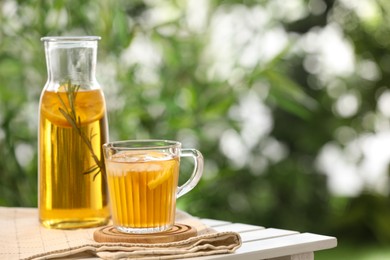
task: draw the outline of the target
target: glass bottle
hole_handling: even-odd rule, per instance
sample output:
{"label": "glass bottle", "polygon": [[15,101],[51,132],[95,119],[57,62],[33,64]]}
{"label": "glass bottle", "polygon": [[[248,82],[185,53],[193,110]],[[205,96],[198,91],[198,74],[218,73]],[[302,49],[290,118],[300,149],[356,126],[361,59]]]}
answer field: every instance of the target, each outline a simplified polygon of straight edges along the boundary
{"label": "glass bottle", "polygon": [[39,110],[38,155],[39,165],[39,202],[38,200],[40,222],[46,227],[64,229],[82,228],[103,225],[108,222],[109,214],[102,146],[108,139],[108,131],[105,101],[103,94],[95,76],[97,49],[99,37],[95,36],[85,36],[81,37],[43,37],[48,75],[48,79],[41,94]]}

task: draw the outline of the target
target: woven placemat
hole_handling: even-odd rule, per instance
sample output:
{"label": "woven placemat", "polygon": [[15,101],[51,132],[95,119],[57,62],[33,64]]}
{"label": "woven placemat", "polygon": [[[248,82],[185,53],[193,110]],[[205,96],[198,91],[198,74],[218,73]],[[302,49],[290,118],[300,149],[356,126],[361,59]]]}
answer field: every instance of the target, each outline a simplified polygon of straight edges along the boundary
{"label": "woven placemat", "polygon": [[147,243],[101,243],[94,241],[93,234],[99,228],[95,228],[72,230],[59,230],[47,229],[41,226],[38,221],[38,212],[36,208],[14,208],[0,207],[0,228],[2,231],[2,236],[0,236],[0,259],[39,259],[68,258],[82,254],[87,254],[91,256],[97,256],[104,259],[119,259],[123,258],[152,259],[180,259],[197,256],[231,253],[241,246],[241,240],[239,235],[234,232],[218,232],[206,226],[197,219],[182,211],[178,211],[176,215],[176,222],[194,227],[197,231],[198,235],[187,239],[175,242],[151,244]]}

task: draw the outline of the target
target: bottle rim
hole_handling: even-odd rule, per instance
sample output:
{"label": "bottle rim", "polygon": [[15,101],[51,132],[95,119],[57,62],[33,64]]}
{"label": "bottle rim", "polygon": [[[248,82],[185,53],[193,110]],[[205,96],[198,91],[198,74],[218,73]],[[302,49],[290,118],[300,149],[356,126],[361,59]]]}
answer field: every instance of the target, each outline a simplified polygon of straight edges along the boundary
{"label": "bottle rim", "polygon": [[99,36],[46,36],[41,38],[41,41],[48,42],[67,42],[84,41],[97,41],[101,40],[101,37]]}

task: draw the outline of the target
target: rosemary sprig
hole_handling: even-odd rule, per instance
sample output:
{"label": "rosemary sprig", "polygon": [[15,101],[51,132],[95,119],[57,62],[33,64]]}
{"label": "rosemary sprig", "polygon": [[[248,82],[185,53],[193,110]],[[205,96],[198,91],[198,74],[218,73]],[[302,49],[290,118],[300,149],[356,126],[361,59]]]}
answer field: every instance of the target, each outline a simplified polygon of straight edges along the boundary
{"label": "rosemary sprig", "polygon": [[82,139],[88,148],[91,153],[92,157],[96,164],[82,174],[90,174],[95,172],[93,179],[94,181],[99,173],[105,174],[105,170],[103,161],[98,158],[95,154],[93,149],[91,140],[97,135],[92,133],[92,129],[88,136],[82,129],[81,124],[81,120],[79,116],[77,116],[75,104],[76,97],[78,92],[81,86],[79,85],[72,84],[70,79],[64,86],[69,105],[68,107],[59,93],[57,92],[58,97],[62,106],[59,108],[59,112],[64,116],[67,121],[78,134]]}

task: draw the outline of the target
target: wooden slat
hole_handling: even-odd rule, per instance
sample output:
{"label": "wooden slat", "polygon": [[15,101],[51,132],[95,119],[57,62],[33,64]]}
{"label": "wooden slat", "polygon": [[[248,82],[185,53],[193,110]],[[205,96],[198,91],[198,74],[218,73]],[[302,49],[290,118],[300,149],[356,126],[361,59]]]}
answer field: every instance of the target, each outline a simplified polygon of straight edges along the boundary
{"label": "wooden slat", "polygon": [[221,232],[229,231],[236,232],[240,233],[245,232],[251,231],[264,229],[264,227],[251,225],[247,224],[238,223],[234,223],[232,224],[226,225],[213,227],[216,231]]}
{"label": "wooden slat", "polygon": [[[246,257],[253,256],[252,258],[248,258],[248,260],[253,259],[259,259],[266,258],[277,257],[285,255],[293,255],[301,253],[310,252],[336,247],[338,241],[332,237],[308,233],[299,234],[280,237],[243,243],[242,247],[237,250],[235,254],[245,254]],[[253,250],[257,250],[261,252],[258,253],[254,253]]]}
{"label": "wooden slat", "polygon": [[231,224],[231,222],[218,220],[212,219],[200,219],[201,222],[206,225],[210,227],[214,227],[226,225]]}
{"label": "wooden slat", "polygon": [[246,242],[258,240],[267,239],[284,236],[296,234],[300,233],[299,232],[287,230],[279,229],[269,228],[267,229],[257,230],[240,233],[241,238],[244,243]]}

